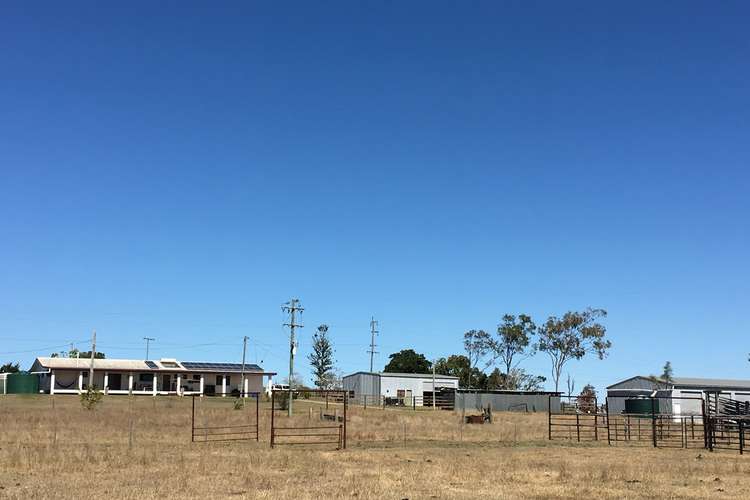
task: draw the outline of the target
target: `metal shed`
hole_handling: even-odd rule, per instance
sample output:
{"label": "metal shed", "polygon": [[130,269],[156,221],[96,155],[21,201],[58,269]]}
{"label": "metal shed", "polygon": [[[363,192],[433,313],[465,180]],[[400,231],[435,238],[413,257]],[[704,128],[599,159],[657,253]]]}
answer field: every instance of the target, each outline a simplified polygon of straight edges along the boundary
{"label": "metal shed", "polygon": [[495,411],[547,412],[551,408],[553,412],[558,412],[560,408],[560,392],[533,391],[490,391],[460,390],[456,392],[455,406],[456,410],[478,410],[489,407]]}

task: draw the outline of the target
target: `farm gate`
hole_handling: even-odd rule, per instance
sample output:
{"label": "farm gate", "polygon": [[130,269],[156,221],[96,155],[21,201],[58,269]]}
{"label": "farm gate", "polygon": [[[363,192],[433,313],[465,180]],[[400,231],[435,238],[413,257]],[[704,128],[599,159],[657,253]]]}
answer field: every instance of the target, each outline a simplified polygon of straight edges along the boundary
{"label": "farm gate", "polygon": [[598,406],[595,399],[584,400],[579,396],[562,397],[559,411],[550,410],[548,414],[549,440],[601,441],[606,440],[611,445],[620,444],[650,446],[657,448],[671,448],[725,450],[737,451],[742,454],[746,448],[745,437],[750,425],[750,405],[735,401],[718,399],[707,408],[706,401],[700,397],[653,396],[648,398],[629,398],[629,407],[617,414],[611,411],[609,397],[603,407]]}
{"label": "farm gate", "polygon": [[[271,448],[283,445],[330,445],[335,444],[337,450],[346,448],[348,393],[342,390],[301,390],[273,389],[271,396],[271,415],[270,444]],[[291,417],[287,414],[290,401],[295,412]]]}
{"label": "farm gate", "polygon": [[249,393],[234,397],[206,396],[192,395],[191,428],[191,442],[242,441],[259,440],[259,409],[260,395],[256,393]]}

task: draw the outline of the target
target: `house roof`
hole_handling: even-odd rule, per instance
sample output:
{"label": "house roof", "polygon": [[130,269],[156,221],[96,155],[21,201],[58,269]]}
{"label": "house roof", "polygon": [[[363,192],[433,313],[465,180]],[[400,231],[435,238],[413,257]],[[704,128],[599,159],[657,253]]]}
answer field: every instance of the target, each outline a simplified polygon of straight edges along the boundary
{"label": "house roof", "polygon": [[[242,369],[242,363],[224,363],[180,361],[172,359],[150,360],[106,359],[94,359],[94,370],[131,371],[191,372],[214,373],[240,373]],[[88,370],[91,365],[91,358],[38,357],[33,365],[46,369],[59,369]],[[244,371],[248,373],[259,373],[269,375],[276,375],[272,372],[264,372],[262,368],[255,364],[245,364]]]}
{"label": "house roof", "polygon": [[[384,377],[409,378],[432,379],[433,375],[432,373],[425,374],[411,373],[378,372],[373,372],[359,371],[345,376],[344,378],[354,376],[359,374],[372,375]],[[435,374],[435,379],[454,379],[458,381],[459,377],[447,375]]]}
{"label": "house roof", "polygon": [[[689,377],[673,377],[671,385],[676,388],[717,389],[745,389],[750,390],[750,380],[724,379],[701,378]],[[639,379],[655,383],[664,383],[664,380],[638,375],[618,382],[607,387],[608,390],[627,382]]]}

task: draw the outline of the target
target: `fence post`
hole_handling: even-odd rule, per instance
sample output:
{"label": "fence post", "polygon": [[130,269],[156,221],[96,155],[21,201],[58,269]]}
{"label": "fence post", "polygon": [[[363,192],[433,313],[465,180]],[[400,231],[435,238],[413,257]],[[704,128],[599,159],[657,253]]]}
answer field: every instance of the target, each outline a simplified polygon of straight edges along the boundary
{"label": "fence post", "polygon": [[580,415],[577,410],[576,413],[576,423],[577,437],[577,441],[580,442],[580,426],[579,415]]}
{"label": "fence post", "polygon": [[606,417],[607,435],[608,445],[611,445],[610,424],[609,417],[608,398],[605,398],[605,411]]}
{"label": "fence post", "polygon": [[260,394],[259,392],[256,396],[256,419],[255,423],[256,433],[256,442],[260,441],[259,440],[259,404]]}
{"label": "fence post", "polygon": [[273,448],[273,416],[276,411],[274,407],[276,403],[276,391],[273,389],[271,389],[271,448]]}
{"label": "fence post", "polygon": [[701,398],[702,424],[703,426],[704,444],[704,449],[709,448],[708,433],[708,424],[706,416],[706,409],[705,400],[703,396]]}
{"label": "fence post", "polygon": [[653,445],[655,448],[658,447],[657,444],[656,423],[655,404],[655,398],[651,396],[651,404],[652,426],[652,435]]}
{"label": "fence post", "polygon": [[416,397],[414,396],[412,396],[413,410],[416,411]]}
{"label": "fence post", "polygon": [[552,441],[552,430],[551,417],[552,413],[551,402],[551,395],[549,395],[548,398],[548,440]]}
{"label": "fence post", "polygon": [[346,433],[347,425],[347,417],[348,397],[348,393],[344,392],[344,399],[343,422],[343,448],[346,449],[346,441],[347,437]]}
{"label": "fence post", "polygon": [[193,397],[192,400],[191,424],[191,442],[194,442],[195,440],[195,397]]}
{"label": "fence post", "polygon": [[744,454],[745,442],[745,420],[739,420],[739,438],[740,454]]}
{"label": "fence post", "polygon": [[362,409],[366,410],[367,408],[367,395],[365,394],[363,395],[364,401],[364,406],[363,404],[364,408]]}

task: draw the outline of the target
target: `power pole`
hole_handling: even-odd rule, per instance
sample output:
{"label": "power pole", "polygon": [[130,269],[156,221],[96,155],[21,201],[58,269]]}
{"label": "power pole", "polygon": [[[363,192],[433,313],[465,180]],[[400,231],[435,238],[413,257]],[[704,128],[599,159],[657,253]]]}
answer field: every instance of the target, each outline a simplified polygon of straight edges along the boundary
{"label": "power pole", "polygon": [[91,357],[89,375],[88,384],[88,388],[94,387],[93,381],[94,375],[94,361],[96,354],[96,332],[94,329],[92,335]]}
{"label": "power pole", "polygon": [[241,376],[240,394],[245,397],[247,396],[244,392],[245,382],[244,384],[245,372],[245,365],[246,351],[248,336],[243,336],[243,353],[242,357]]}
{"label": "power pole", "polygon": [[296,353],[295,330],[297,327],[301,328],[304,326],[295,322],[297,312],[301,313],[305,310],[300,305],[299,299],[294,298],[282,306],[282,310],[290,313],[290,322],[283,325],[290,327],[289,376],[289,380],[288,416],[291,417],[293,413],[292,406],[293,396],[292,392],[294,361],[294,357]]}
{"label": "power pole", "polygon": [[149,360],[149,345],[150,341],[155,341],[156,339],[154,338],[146,337],[142,338],[146,341],[146,355],[145,360]]}
{"label": "power pole", "polygon": [[371,331],[371,341],[370,350],[366,352],[370,353],[370,372],[373,373],[373,364],[374,354],[379,353],[375,349],[376,346],[375,341],[375,336],[380,332],[375,328],[378,326],[378,322],[374,320],[374,317],[371,317],[371,323],[370,321]]}

